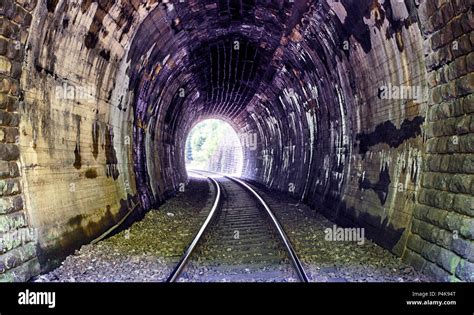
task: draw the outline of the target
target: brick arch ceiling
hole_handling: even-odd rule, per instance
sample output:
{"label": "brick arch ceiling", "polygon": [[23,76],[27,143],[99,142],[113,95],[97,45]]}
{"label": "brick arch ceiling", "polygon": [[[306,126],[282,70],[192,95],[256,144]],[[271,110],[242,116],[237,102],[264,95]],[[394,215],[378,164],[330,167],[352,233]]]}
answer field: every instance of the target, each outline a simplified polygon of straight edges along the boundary
{"label": "brick arch ceiling", "polygon": [[[186,178],[184,163],[185,135],[196,122],[212,116],[230,121],[242,138],[255,137],[257,146],[244,146],[244,177],[276,190],[289,192],[342,225],[364,226],[372,239],[419,268],[428,270],[441,279],[466,279],[472,264],[472,104],[472,11],[466,1],[391,1],[363,0],[265,1],[261,0],[193,1],[5,1],[2,5],[0,52],[2,56],[2,104],[18,104],[2,109],[12,122],[7,131],[18,133],[19,143],[3,147],[6,161],[14,161],[20,171],[12,173],[4,200],[22,202],[11,214],[0,214],[11,230],[17,221],[18,228],[38,230],[38,238],[29,243],[27,259],[20,260],[12,268],[24,268],[24,278],[55,265],[66,253],[100,234],[134,208],[140,213],[160,205]],[[419,97],[386,99],[384,91],[393,86],[420,88]],[[3,42],[10,46],[19,42],[19,57],[7,52]],[[15,256],[23,248],[12,245],[5,250]],[[456,230],[460,236],[454,241],[447,237]]]}

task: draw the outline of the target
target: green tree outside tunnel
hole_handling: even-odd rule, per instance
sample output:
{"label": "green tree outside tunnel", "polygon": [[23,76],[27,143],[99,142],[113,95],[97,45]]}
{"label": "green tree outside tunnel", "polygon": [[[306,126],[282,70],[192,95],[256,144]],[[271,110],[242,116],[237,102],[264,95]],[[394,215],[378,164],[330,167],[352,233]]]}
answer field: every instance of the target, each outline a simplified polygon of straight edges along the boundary
{"label": "green tree outside tunnel", "polygon": [[223,137],[228,133],[231,128],[227,123],[216,119],[209,119],[211,120],[206,120],[198,124],[193,128],[188,137],[186,146],[188,151],[186,157],[189,168],[200,169],[207,169],[208,162],[218,149],[219,144]]}

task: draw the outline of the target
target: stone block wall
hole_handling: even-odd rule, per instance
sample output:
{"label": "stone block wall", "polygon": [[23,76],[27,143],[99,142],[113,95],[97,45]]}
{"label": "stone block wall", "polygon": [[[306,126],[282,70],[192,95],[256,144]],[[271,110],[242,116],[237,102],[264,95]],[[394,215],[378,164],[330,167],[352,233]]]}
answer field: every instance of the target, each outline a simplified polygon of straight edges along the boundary
{"label": "stone block wall", "polygon": [[24,206],[24,197],[21,176],[22,169],[20,159],[19,129],[20,117],[18,112],[23,93],[19,82],[22,72],[22,62],[24,54],[24,50],[32,17],[30,12],[36,7],[36,1],[24,1],[2,0],[0,4],[0,282],[9,281],[25,281],[39,272],[39,266],[36,254],[36,230],[31,227],[28,215]]}
{"label": "stone block wall", "polygon": [[426,138],[421,188],[418,197],[418,202],[414,210],[412,227],[404,259],[420,269],[426,270],[442,281],[474,281],[474,102],[473,94],[474,86],[474,66],[473,37],[474,19],[470,0],[424,0],[420,7],[420,20],[423,30],[430,97],[425,134]]}

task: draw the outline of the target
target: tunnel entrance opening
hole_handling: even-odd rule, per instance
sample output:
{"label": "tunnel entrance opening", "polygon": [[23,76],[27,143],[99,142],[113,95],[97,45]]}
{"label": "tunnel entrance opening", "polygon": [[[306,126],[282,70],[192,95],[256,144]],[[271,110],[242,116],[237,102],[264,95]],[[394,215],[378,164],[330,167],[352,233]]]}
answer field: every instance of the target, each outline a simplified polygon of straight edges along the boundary
{"label": "tunnel entrance opening", "polygon": [[228,123],[219,119],[206,119],[195,125],[188,134],[185,147],[185,155],[186,169],[188,172],[194,170],[202,170],[212,172],[216,172],[228,175],[241,176],[243,165],[243,149],[238,135],[232,126]]}

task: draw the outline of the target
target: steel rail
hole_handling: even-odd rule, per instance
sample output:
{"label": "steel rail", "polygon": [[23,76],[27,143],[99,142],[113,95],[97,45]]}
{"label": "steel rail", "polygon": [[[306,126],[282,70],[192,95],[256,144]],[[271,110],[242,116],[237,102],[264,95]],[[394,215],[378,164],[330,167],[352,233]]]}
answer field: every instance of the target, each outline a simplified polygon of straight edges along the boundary
{"label": "steel rail", "polygon": [[249,191],[260,203],[266,211],[273,223],[276,228],[279,235],[281,239],[284,244],[289,255],[292,263],[297,272],[298,276],[302,282],[309,282],[308,278],[300,260],[297,255],[292,245],[283,228],[274,214],[268,205],[265,201],[255,190],[242,180],[229,176],[224,176],[227,178],[237,183]]}
{"label": "steel rail", "polygon": [[218,182],[214,179],[210,177],[206,177],[213,183],[216,189],[216,195],[215,200],[210,212],[207,217],[205,221],[191,243],[187,248],[185,252],[168,278],[166,282],[175,282],[178,278],[184,269],[191,255],[207,229],[221,203],[221,188]]}
{"label": "steel rail", "polygon": [[175,282],[185,267],[192,253],[202,237],[202,236],[207,229],[221,202],[221,189],[219,183],[214,178],[207,176],[201,173],[208,173],[222,176],[238,184],[243,187],[254,196],[263,207],[270,218],[277,231],[279,236],[284,244],[290,258],[291,262],[295,269],[299,278],[303,282],[309,282],[308,278],[300,260],[297,255],[289,239],[279,221],[263,198],[249,185],[245,182],[232,176],[225,176],[217,173],[206,171],[191,171],[193,172],[207,178],[212,181],[217,191],[216,199],[209,215],[194,239],[171,274],[168,278],[167,282]]}

